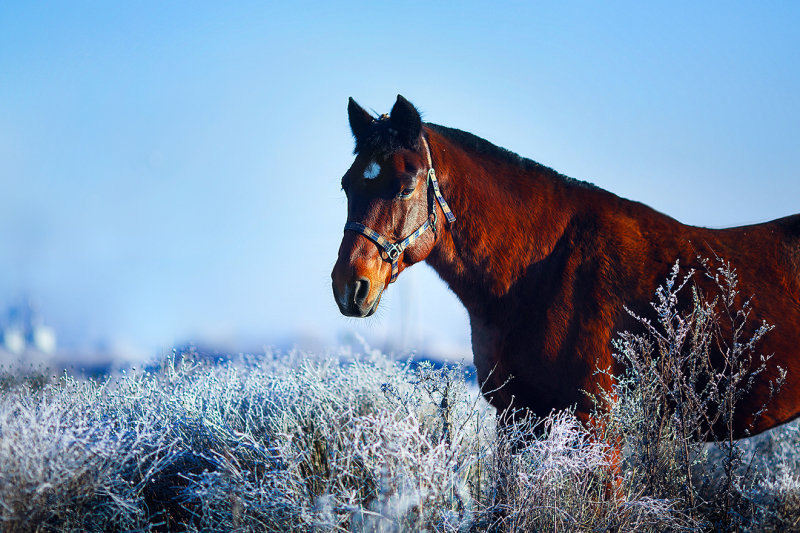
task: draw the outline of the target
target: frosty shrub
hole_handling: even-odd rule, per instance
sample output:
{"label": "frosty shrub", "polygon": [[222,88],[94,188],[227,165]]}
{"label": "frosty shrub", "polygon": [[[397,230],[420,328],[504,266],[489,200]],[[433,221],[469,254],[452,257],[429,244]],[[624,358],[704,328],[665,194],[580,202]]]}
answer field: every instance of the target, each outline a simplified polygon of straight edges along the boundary
{"label": "frosty shrub", "polygon": [[[741,456],[745,459],[736,471],[736,475],[747,481],[737,488],[746,504],[743,509],[743,517],[748,523],[747,529],[754,531],[800,531],[800,425],[795,421],[749,439],[744,439],[739,442]],[[725,472],[720,472],[724,450],[712,446],[708,448],[707,475],[713,480],[723,476]],[[714,484],[710,483],[707,492],[714,489]]]}
{"label": "frosty shrub", "polygon": [[[693,270],[680,279],[677,261],[667,281],[657,290],[653,307],[656,318],[654,322],[629,312],[642,326],[642,332],[623,332],[615,342],[615,357],[628,369],[617,381],[613,391],[606,391],[604,402],[612,407],[605,416],[609,438],[623,443],[625,454],[624,468],[628,495],[645,494],[672,501],[699,525],[727,530],[755,527],[763,497],[756,498],[756,487],[776,482],[789,488],[790,480],[766,482],[752,466],[755,453],[746,454],[747,442],[734,440],[734,413],[740,400],[751,390],[756,378],[766,370],[771,358],[758,352],[759,342],[773,327],[762,322],[753,327],[751,299],[744,299],[737,308],[738,286],[736,271],[727,261],[717,258],[715,267],[710,261],[699,259],[703,269],[700,274],[711,280],[715,294],[705,294],[691,281],[696,274]],[[786,371],[778,367],[778,378],[770,384],[773,395],[777,394],[785,378]],[[714,348],[719,350],[721,359],[712,362]],[[687,292],[689,305],[681,306]],[[768,400],[756,417],[769,407]]]}
{"label": "frosty shrub", "polygon": [[604,529],[612,524],[640,531],[678,522],[669,502],[644,497],[622,501],[606,497],[607,445],[592,439],[571,413],[555,413],[545,420],[520,422],[496,432],[494,411],[467,382],[461,366],[437,368],[425,363],[412,367],[371,351],[358,357],[345,353],[320,358],[298,353],[251,357],[224,364],[199,363],[176,355],[150,371],[130,371],[101,382],[79,381],[66,376],[35,389],[23,382],[7,390],[0,400],[0,516],[3,531],[477,531]]}
{"label": "frosty shrub", "polygon": [[46,386],[37,392],[28,385],[4,392],[0,406],[0,517],[3,531],[98,530],[105,528],[124,530],[146,527],[149,518],[141,506],[141,496],[164,460],[172,451],[171,443],[160,434],[147,413],[135,419],[115,420],[104,404],[104,386],[93,383],[79,383],[66,376],[57,386]]}
{"label": "frosty shrub", "polygon": [[[732,411],[761,364],[756,345],[769,326],[729,342],[726,389],[710,376],[705,358],[720,319],[746,320],[751,308],[733,309],[723,295],[709,300],[694,290],[688,310],[679,311],[677,293],[692,289],[687,280],[678,280],[677,267],[654,302],[658,322],[641,321],[644,332],[622,334],[617,344],[618,357],[630,369],[606,396],[605,439],[583,427],[571,412],[555,412],[543,419],[521,418],[498,427],[495,412],[465,377],[464,367],[399,362],[366,347],[361,355],[346,350],[323,356],[294,352],[244,356],[222,363],[199,362],[192,352],[167,358],[153,368],[119,373],[103,380],[3,378],[0,399],[0,530],[6,532],[82,531],[389,532],[414,531],[696,531],[706,529],[796,529],[800,506],[800,436],[795,423],[741,443],[726,438]],[[722,288],[736,289],[733,269],[712,271],[710,267],[702,274],[715,276]],[[700,444],[711,426],[722,429],[715,447]],[[615,452],[622,445],[625,459],[617,463]]]}
{"label": "frosty shrub", "polygon": [[538,421],[518,422],[500,429],[493,456],[494,462],[492,470],[497,508],[492,528],[502,531],[671,531],[688,530],[692,522],[668,500],[655,498],[641,494],[629,497],[614,490],[614,476],[612,446],[608,443],[597,439],[595,434],[586,430],[572,413],[563,410]]}

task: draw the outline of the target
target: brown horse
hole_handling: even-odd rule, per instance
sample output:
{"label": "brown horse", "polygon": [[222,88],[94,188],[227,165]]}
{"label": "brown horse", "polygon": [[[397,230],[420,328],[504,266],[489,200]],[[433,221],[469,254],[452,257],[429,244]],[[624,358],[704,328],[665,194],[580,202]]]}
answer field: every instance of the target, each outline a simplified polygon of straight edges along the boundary
{"label": "brown horse", "polygon": [[[341,181],[348,200],[347,224],[332,275],[334,297],[343,315],[365,317],[375,312],[383,292],[402,270],[422,260],[431,265],[465,305],[470,317],[474,362],[484,391],[508,383],[487,398],[500,412],[512,403],[544,416],[552,410],[576,406],[578,417],[587,422],[593,406],[586,394],[609,388],[612,377],[594,372],[598,368],[618,368],[611,353],[612,337],[635,326],[624,306],[645,315],[656,289],[677,259],[682,266],[698,266],[698,246],[704,246],[737,267],[741,288],[756,296],[756,315],[777,327],[760,345],[764,354],[775,353],[769,367],[738,406],[735,423],[737,436],[757,433],[800,415],[800,214],[761,224],[718,230],[687,226],[640,203],[627,200],[585,182],[575,180],[462,131],[422,122],[418,111],[400,95],[389,115],[373,117],[350,98],[348,114],[355,141],[356,159]],[[788,371],[787,381],[764,415],[754,420],[753,413],[770,399],[769,383],[777,377],[777,365]]]}

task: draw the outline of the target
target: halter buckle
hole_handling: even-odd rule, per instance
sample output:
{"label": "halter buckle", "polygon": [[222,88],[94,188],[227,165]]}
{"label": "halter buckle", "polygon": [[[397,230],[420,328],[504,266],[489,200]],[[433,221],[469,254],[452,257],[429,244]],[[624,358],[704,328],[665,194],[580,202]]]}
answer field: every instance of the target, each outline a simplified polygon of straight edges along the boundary
{"label": "halter buckle", "polygon": [[394,245],[390,246],[392,247],[387,247],[385,250],[390,260],[394,261],[398,258],[401,253],[401,251],[398,246]]}

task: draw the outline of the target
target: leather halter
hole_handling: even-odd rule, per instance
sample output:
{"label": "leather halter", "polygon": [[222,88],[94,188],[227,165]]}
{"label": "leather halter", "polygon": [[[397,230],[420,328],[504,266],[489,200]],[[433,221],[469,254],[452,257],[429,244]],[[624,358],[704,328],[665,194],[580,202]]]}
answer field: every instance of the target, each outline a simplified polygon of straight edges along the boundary
{"label": "leather halter", "polygon": [[[441,193],[432,163],[430,149],[427,142],[423,136],[422,140],[425,145],[428,165],[427,182],[426,188],[428,197],[428,205],[429,215],[425,222],[411,234],[397,242],[392,242],[380,233],[360,223],[349,221],[345,224],[344,231],[354,231],[363,235],[375,243],[380,249],[386,253],[386,257],[381,254],[382,259],[391,263],[391,277],[389,283],[393,283],[398,275],[398,260],[403,251],[414,242],[429,229],[436,232],[437,213],[435,203],[438,203],[444,214],[448,224],[452,224],[456,219]],[[433,199],[430,195],[433,191]]]}

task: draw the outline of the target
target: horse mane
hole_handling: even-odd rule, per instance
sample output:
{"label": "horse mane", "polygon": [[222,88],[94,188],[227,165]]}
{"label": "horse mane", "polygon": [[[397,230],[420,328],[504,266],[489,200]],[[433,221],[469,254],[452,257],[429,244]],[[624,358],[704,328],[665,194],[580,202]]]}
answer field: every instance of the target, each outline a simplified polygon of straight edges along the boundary
{"label": "horse mane", "polygon": [[[488,156],[529,171],[533,171],[539,175],[543,174],[561,181],[566,184],[597,190],[601,189],[591,183],[566,176],[551,168],[494,144],[469,132],[426,122],[424,125],[442,136],[479,154]],[[407,145],[399,134],[388,115],[382,115],[374,120],[367,133],[361,139],[357,139],[354,154],[365,153],[376,153],[384,155],[389,155],[401,149],[409,149],[418,150],[420,146],[418,140],[411,146]]]}
{"label": "horse mane", "polygon": [[462,145],[480,154],[484,154],[528,171],[533,171],[539,174],[544,174],[559,179],[568,184],[598,190],[596,185],[564,175],[551,168],[532,160],[521,156],[514,152],[496,145],[471,133],[461,130],[430,123],[424,123],[427,127],[451,141]]}

